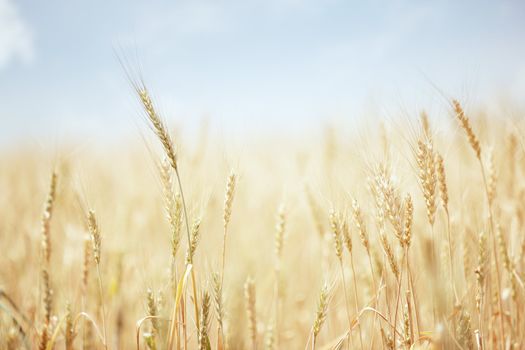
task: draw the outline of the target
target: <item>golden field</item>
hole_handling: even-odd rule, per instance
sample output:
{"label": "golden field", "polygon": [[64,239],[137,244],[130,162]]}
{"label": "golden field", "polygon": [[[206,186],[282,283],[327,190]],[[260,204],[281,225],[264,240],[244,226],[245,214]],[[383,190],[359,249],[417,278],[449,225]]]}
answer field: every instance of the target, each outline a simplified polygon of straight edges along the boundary
{"label": "golden field", "polygon": [[524,124],[518,113],[501,112],[497,115],[448,99],[439,114],[427,117],[425,113],[373,122],[351,130],[334,126],[296,140],[278,136],[256,138],[240,147],[205,130],[193,139],[171,129],[158,114],[143,84],[134,84],[142,108],[144,138],[104,148],[91,141],[74,143],[54,148],[30,147],[0,153],[0,240],[0,348],[81,349],[491,349],[522,349],[525,335],[524,285],[525,271],[525,163],[523,143]]}

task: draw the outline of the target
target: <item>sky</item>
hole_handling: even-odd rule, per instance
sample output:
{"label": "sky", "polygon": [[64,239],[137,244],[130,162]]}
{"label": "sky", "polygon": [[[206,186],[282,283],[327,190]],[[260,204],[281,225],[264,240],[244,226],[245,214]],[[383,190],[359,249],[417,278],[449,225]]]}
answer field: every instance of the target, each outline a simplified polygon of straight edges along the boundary
{"label": "sky", "polygon": [[477,104],[505,97],[521,103],[525,101],[525,6],[523,1],[425,1],[241,0],[118,1],[0,0],[0,146],[25,139],[42,140],[89,136],[100,138],[125,137],[141,126],[140,111],[119,60],[124,60],[141,73],[168,123],[188,128],[196,127],[204,120],[224,134],[248,134],[279,129],[290,133],[317,127],[331,120],[363,118],[369,112],[388,114],[407,106],[418,108],[443,103],[439,91]]}

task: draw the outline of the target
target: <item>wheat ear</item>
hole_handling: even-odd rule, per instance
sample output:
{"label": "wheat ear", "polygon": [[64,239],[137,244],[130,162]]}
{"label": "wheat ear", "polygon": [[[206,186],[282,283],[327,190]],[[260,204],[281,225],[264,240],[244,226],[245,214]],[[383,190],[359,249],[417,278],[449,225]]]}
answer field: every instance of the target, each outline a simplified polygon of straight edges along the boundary
{"label": "wheat ear", "polygon": [[[148,91],[144,84],[141,82],[132,84],[140,100],[146,115],[151,125],[154,132],[157,136],[162,145],[171,166],[175,172],[178,186],[181,197],[185,222],[188,244],[190,249],[191,242],[189,222],[187,211],[187,206],[185,200],[182,184],[178,166],[177,157],[174,144],[171,139],[164,122],[157,113],[152,100]],[[199,306],[197,302],[197,291],[195,275],[195,269],[191,269],[192,286],[194,303],[196,327],[200,329],[200,319]],[[193,265],[193,260],[189,263]]]}
{"label": "wheat ear", "polygon": [[103,330],[104,338],[104,346],[106,350],[108,347],[107,343],[106,322],[106,316],[104,298],[101,275],[100,272],[101,244],[101,238],[100,231],[97,220],[95,214],[94,210],[89,210],[88,215],[88,226],[91,236],[93,247],[93,257],[96,264],[100,298],[101,299],[102,313]]}
{"label": "wheat ear", "polygon": [[[484,163],[481,156],[481,149],[480,144],[470,124],[470,120],[466,115],[458,100],[453,100],[452,103],[456,117],[460,123],[466,134],[471,147],[474,151],[480,166],[485,192],[487,198],[489,215],[490,231],[492,238],[492,248],[496,270],[496,277],[498,293],[501,296],[501,276],[497,248],[496,236],[493,211],[492,206],[492,201],[494,196],[489,189],[489,182],[486,175]],[[499,297],[498,299],[499,325],[499,329],[501,341],[505,339],[504,323],[503,316],[504,315],[501,297]]]}
{"label": "wheat ear", "polygon": [[244,288],[244,292],[246,309],[248,320],[248,326],[252,345],[252,349],[257,349],[257,326],[256,303],[255,284],[254,280],[249,276],[245,283]]}
{"label": "wheat ear", "polygon": [[312,332],[313,337],[312,340],[312,350],[315,350],[316,345],[319,334],[326,319],[327,315],[328,308],[329,302],[329,292],[327,284],[324,284],[322,288],[320,293],[319,298],[317,305],[316,317],[313,325]]}
{"label": "wheat ear", "polygon": [[235,193],[236,181],[236,175],[232,170],[228,178],[226,188],[225,198],[224,202],[223,223],[223,242],[222,257],[221,280],[222,285],[224,278],[224,274],[226,254],[227,232],[231,217],[233,201]]}

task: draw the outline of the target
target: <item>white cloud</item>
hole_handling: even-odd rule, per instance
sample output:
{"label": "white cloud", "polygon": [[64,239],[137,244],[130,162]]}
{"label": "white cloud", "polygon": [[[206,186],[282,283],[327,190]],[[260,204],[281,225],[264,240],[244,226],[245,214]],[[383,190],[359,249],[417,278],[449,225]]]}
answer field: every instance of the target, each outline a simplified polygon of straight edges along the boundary
{"label": "white cloud", "polygon": [[5,68],[11,61],[18,60],[25,62],[30,62],[33,57],[33,36],[28,26],[19,15],[17,9],[11,0],[0,0],[0,69]]}

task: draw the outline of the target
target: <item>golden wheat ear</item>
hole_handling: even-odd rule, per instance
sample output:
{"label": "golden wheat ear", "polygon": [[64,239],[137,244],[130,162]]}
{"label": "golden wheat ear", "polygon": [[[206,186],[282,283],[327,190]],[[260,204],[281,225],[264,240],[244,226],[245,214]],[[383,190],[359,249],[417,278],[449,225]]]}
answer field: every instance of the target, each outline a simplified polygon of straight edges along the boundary
{"label": "golden wheat ear", "polygon": [[152,129],[161,143],[172,168],[176,171],[178,170],[176,150],[165,123],[157,113],[149,92],[143,83],[141,83],[134,88],[141,102],[144,111],[151,125]]}
{"label": "golden wheat ear", "polygon": [[50,226],[56,194],[57,180],[57,172],[53,170],[51,177],[48,194],[45,202],[44,209],[42,217],[42,241],[41,245],[42,253],[43,263],[49,266],[50,262],[51,254],[51,247]]}
{"label": "golden wheat ear", "polygon": [[99,295],[101,302],[101,308],[103,328],[103,338],[104,348],[107,350],[108,346],[108,341],[106,327],[106,312],[104,298],[104,290],[102,284],[102,279],[100,271],[101,251],[101,246],[102,240],[98,223],[94,210],[89,210],[87,215],[88,225],[89,230],[91,235],[93,255],[93,258],[95,262],[99,289]]}
{"label": "golden wheat ear", "polygon": [[330,299],[328,285],[324,284],[321,290],[318,301],[316,315],[312,329],[312,349],[315,349],[319,334],[326,319],[328,311],[328,307]]}
{"label": "golden wheat ear", "polygon": [[256,305],[255,282],[251,277],[248,277],[244,285],[245,306],[248,319],[248,325],[250,338],[252,345],[252,349],[257,349],[257,322]]}
{"label": "golden wheat ear", "polygon": [[477,158],[480,159],[481,157],[481,149],[479,141],[472,128],[470,123],[470,119],[466,115],[460,103],[456,100],[452,100],[452,104],[455,114],[455,115],[466,134],[471,147],[474,151]]}

